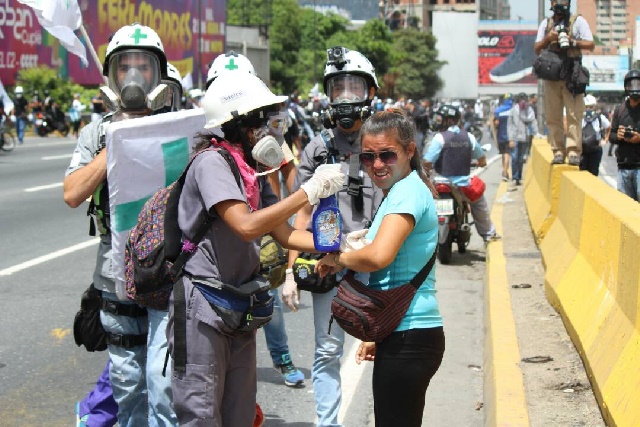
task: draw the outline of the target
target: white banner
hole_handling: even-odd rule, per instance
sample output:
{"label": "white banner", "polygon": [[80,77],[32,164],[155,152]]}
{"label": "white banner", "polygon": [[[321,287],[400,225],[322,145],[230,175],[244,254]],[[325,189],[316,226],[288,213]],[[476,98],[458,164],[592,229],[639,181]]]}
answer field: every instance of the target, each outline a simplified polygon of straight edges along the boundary
{"label": "white banner", "polygon": [[88,62],[86,58],[86,49],[74,32],[82,25],[82,16],[77,0],[17,0],[18,2],[33,8],[35,14],[41,26],[60,41],[61,44],[70,52],[80,57],[84,65],[87,66]]}
{"label": "white banner", "polygon": [[116,282],[116,289],[119,298],[126,299],[124,288],[124,250],[129,231],[136,224],[139,211],[147,200],[159,189],[167,186],[178,178],[189,160],[195,142],[194,135],[203,130],[205,119],[202,109],[193,109],[171,113],[167,113],[113,123],[109,125],[106,136],[108,158],[107,171],[111,217],[113,271]]}

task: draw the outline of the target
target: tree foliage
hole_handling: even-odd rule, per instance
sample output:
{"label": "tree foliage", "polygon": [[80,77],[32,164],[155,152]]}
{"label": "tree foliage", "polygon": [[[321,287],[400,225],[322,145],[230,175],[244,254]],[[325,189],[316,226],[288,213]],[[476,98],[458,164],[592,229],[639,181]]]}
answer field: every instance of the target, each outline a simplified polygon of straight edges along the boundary
{"label": "tree foliage", "polygon": [[63,111],[67,111],[72,103],[74,93],[81,93],[81,101],[86,105],[90,101],[92,94],[96,90],[86,90],[81,86],[70,81],[59,77],[56,70],[45,66],[41,66],[36,68],[25,68],[20,70],[17,78],[16,85],[22,86],[25,92],[25,95],[29,101],[36,89],[44,100],[44,91],[48,90],[51,96],[59,105]]}
{"label": "tree foliage", "polygon": [[[259,27],[264,35],[268,36],[271,60],[270,71],[272,88],[279,93],[292,93],[295,89],[305,94],[317,83],[321,83],[326,59],[326,49],[335,46],[342,46],[359,51],[367,57],[375,68],[379,83],[384,86],[383,76],[390,71],[397,78],[394,93],[418,98],[430,97],[443,85],[435,73],[444,64],[438,60],[435,48],[435,37],[411,28],[392,33],[382,20],[370,20],[357,30],[348,29],[350,22],[339,15],[318,13],[311,9],[301,7],[296,0],[227,0],[227,24],[231,25]],[[389,88],[383,88],[381,93],[390,93]]]}
{"label": "tree foliage", "polygon": [[437,73],[445,63],[437,60],[436,39],[431,33],[423,33],[413,27],[394,32],[394,37],[392,53],[392,66],[390,70],[396,77],[395,81],[394,96],[403,96],[416,99],[433,97],[443,84]]}

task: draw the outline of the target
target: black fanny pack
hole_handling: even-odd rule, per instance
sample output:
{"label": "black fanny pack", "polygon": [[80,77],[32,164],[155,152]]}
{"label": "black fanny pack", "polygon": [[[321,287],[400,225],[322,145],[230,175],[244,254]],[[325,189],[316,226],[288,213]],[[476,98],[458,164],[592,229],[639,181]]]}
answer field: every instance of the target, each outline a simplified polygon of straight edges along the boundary
{"label": "black fanny pack", "polygon": [[303,290],[315,293],[325,293],[335,288],[338,284],[335,274],[330,274],[322,278],[316,273],[314,271],[315,266],[317,263],[325,254],[321,253],[317,254],[302,252],[295,261],[292,267],[294,278],[299,290]]}
{"label": "black fanny pack", "polygon": [[102,325],[100,318],[100,311],[102,303],[101,292],[96,289],[92,283],[81,297],[81,307],[75,316],[73,328],[74,338],[76,345],[80,346],[84,345],[87,351],[91,352],[107,350],[108,336]]}

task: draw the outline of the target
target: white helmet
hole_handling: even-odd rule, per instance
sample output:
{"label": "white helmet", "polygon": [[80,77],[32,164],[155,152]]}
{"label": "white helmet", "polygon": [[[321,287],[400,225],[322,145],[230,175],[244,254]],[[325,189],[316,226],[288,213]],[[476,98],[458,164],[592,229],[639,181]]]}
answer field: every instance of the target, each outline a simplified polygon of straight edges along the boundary
{"label": "white helmet", "polygon": [[179,72],[176,67],[169,63],[167,63],[167,75],[166,79],[163,79],[162,82],[167,84],[171,91],[171,96],[169,100],[174,111],[179,109],[181,103],[182,93],[183,92],[181,76]]}
{"label": "white helmet", "polygon": [[351,50],[339,46],[327,49],[327,54],[328,60],[325,66],[323,84],[325,93],[331,97],[329,92],[327,83],[332,76],[347,74],[354,75],[359,75],[368,80],[368,84],[378,89],[379,87],[374,68],[371,63],[364,55],[357,51]]}
{"label": "white helmet", "polygon": [[151,82],[152,89],[159,84],[160,80],[167,77],[167,60],[164,51],[163,45],[157,33],[152,28],[137,23],[124,26],[114,33],[108,44],[103,69],[103,75],[109,78],[109,84],[112,89],[119,93],[120,88],[118,82],[117,75],[117,64],[122,52],[133,53],[137,52],[149,57],[152,61],[153,67],[158,67],[154,71],[157,77],[154,75],[153,79],[158,81]]}
{"label": "white helmet", "polygon": [[235,71],[233,72],[247,73],[255,76],[256,75],[254,67],[246,56],[231,51],[225,54],[217,56],[211,64],[208,71],[207,80],[205,87],[205,90],[217,77],[226,72]]}
{"label": "white helmet", "polygon": [[597,105],[597,101],[595,97],[594,96],[589,94],[584,97],[584,102],[585,106],[595,106]]}
{"label": "white helmet", "polygon": [[21,94],[23,94],[23,87],[21,86],[16,86],[14,92],[16,95]]}
{"label": "white helmet", "polygon": [[274,95],[264,83],[257,76],[234,73],[223,73],[214,80],[207,90],[202,101],[202,107],[205,113],[206,121],[205,128],[215,128],[233,119],[235,114],[241,116],[268,106],[279,104],[285,101],[288,97]]}

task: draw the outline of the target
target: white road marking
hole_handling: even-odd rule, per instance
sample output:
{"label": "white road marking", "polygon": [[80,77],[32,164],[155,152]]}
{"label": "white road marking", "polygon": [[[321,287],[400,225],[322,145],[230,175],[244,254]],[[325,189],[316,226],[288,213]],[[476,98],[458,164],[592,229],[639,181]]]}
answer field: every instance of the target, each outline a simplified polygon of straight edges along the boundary
{"label": "white road marking", "polygon": [[50,156],[45,156],[40,159],[42,160],[54,160],[70,158],[72,157],[73,153],[69,153],[69,154],[60,155]]}
{"label": "white road marking", "polygon": [[0,276],[8,276],[18,272],[38,265],[52,260],[69,254],[92,246],[97,244],[100,240],[98,237],[90,240],[65,248],[56,251],[10,267],[0,270]]}
{"label": "white road marking", "polygon": [[345,359],[343,357],[343,363],[341,367],[340,373],[342,389],[342,404],[339,411],[339,422],[342,423],[347,413],[365,369],[365,365],[373,362],[362,362],[359,366],[355,361],[355,356],[359,347],[360,341],[356,339]]}
{"label": "white road marking", "polygon": [[617,189],[617,180],[608,175],[608,173],[604,167],[605,166],[601,163],[599,167],[599,176],[609,185],[615,189]]}
{"label": "white road marking", "polygon": [[27,192],[33,192],[45,190],[62,187],[63,183],[61,181],[60,183],[56,183],[52,184],[39,186],[28,188],[23,191]]}

